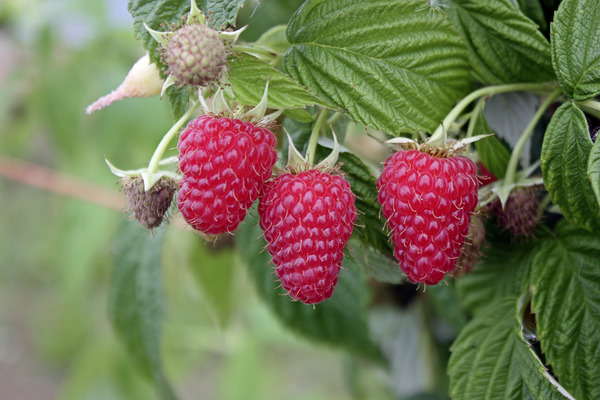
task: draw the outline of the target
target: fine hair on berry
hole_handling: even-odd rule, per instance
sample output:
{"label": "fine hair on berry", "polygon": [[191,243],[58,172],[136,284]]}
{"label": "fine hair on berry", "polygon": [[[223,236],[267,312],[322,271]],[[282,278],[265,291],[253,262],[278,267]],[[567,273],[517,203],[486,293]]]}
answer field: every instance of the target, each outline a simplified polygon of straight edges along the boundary
{"label": "fine hair on berry", "polygon": [[275,272],[283,287],[293,299],[308,304],[318,303],[332,296],[337,283],[346,244],[352,233],[357,214],[355,206],[355,198],[346,179],[339,175],[332,174],[314,169],[295,174],[285,173],[268,182],[265,192],[260,199],[258,209],[261,227],[268,244],[267,248],[276,268]]}

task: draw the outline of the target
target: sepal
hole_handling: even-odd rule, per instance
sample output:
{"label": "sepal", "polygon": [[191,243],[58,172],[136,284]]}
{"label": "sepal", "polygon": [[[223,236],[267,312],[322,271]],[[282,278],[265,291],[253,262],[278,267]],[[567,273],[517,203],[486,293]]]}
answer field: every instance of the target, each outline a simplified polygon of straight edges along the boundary
{"label": "sepal", "polygon": [[[106,163],[113,174],[120,178],[127,177],[135,178],[136,177],[142,177],[144,184],[144,190],[148,191],[163,177],[172,179],[177,182],[180,178],[179,174],[169,171],[159,170],[154,173],[149,173],[148,167],[134,170],[122,170],[113,165],[106,157],[105,159]],[[160,161],[158,165],[165,165],[172,164],[177,162],[177,157],[170,157]]]}
{"label": "sepal", "polygon": [[340,149],[336,134],[332,128],[333,139],[334,143],[332,151],[329,156],[324,159],[316,165],[316,169],[326,170],[335,168],[337,164],[339,156]]}

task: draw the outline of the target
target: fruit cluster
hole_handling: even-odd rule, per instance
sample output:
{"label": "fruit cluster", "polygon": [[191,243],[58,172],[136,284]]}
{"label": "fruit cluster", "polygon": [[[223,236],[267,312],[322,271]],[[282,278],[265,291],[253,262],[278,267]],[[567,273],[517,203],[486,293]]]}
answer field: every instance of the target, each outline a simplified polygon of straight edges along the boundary
{"label": "fruit cluster", "polygon": [[[309,304],[318,303],[332,296],[339,274],[346,244],[352,234],[357,215],[354,196],[349,183],[337,167],[337,144],[331,156],[315,167],[294,151],[303,162],[273,176],[273,168],[277,160],[276,141],[270,118],[265,118],[268,83],[261,104],[249,111],[226,106],[219,110],[214,109],[190,121],[179,137],[177,149],[180,175],[156,170],[165,147],[156,152],[147,171],[118,171],[134,217],[149,230],[159,226],[172,201],[178,180],[177,206],[187,224],[204,235],[217,235],[234,232],[257,199],[260,223],[281,285],[293,299]],[[447,148],[445,136],[440,140],[431,140],[420,146],[414,142],[389,157],[377,182],[382,212],[387,221],[394,246],[394,255],[402,271],[415,283],[436,284],[455,268],[468,233],[472,215],[478,202],[476,168],[472,161]],[[148,31],[162,44],[162,60],[168,67],[169,76],[164,83],[163,90],[170,85],[215,88],[226,72],[226,63],[229,47],[224,41],[229,33],[215,31],[208,27],[200,11],[192,7],[187,23],[173,32]],[[190,109],[165,137],[169,140],[189,118],[194,110]],[[466,241],[474,246],[482,240],[471,235]],[[154,78],[151,90],[142,93],[156,93],[158,80]],[[215,94],[213,105],[228,102]],[[157,70],[144,70],[144,74],[156,77]],[[402,138],[400,144],[411,140]]]}
{"label": "fruit cluster", "polygon": [[[278,279],[292,298],[308,304],[318,303],[331,296],[337,282],[346,243],[350,238],[357,215],[353,193],[347,180],[333,170],[308,168],[284,172],[271,179],[271,169],[275,162],[275,137],[270,131],[247,122],[204,115],[192,121],[180,136],[178,148],[182,176],[177,204],[183,216],[194,229],[210,234],[232,232],[244,218],[249,207],[258,198],[258,213]],[[395,247],[394,254],[403,272],[415,283],[436,284],[455,268],[468,233],[472,215],[477,204],[478,181],[475,164],[468,158],[439,150],[408,149],[396,152],[385,163],[377,184],[383,215],[387,220]]]}

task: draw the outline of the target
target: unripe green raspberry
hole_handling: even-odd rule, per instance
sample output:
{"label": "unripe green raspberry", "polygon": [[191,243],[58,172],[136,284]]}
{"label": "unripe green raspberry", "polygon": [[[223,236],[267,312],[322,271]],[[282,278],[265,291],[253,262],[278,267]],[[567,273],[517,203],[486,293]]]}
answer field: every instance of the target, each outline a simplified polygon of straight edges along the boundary
{"label": "unripe green raspberry", "polygon": [[175,32],[164,52],[163,57],[177,83],[188,85],[203,86],[218,81],[225,70],[227,58],[227,53],[224,45],[218,33],[207,26],[199,24],[185,26]]}
{"label": "unripe green raspberry", "polygon": [[176,186],[175,182],[168,178],[163,177],[151,188],[147,191],[144,190],[144,182],[140,176],[133,178],[129,177],[125,177],[120,180],[121,185],[127,198],[127,211],[131,212],[133,217],[144,227],[148,229],[152,229],[160,226],[171,204]]}

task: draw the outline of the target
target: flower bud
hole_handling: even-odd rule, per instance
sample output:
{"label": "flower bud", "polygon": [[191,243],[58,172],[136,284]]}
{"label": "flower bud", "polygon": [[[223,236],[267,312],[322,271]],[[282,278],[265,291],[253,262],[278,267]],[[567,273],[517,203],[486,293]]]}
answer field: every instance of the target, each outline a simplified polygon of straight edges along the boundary
{"label": "flower bud", "polygon": [[124,80],[118,88],[109,94],[101,98],[86,108],[86,112],[90,114],[107,106],[118,100],[130,97],[150,97],[158,95],[161,91],[162,86],[164,82],[160,77],[159,72],[154,63],[151,63],[147,54],[135,63]]}

